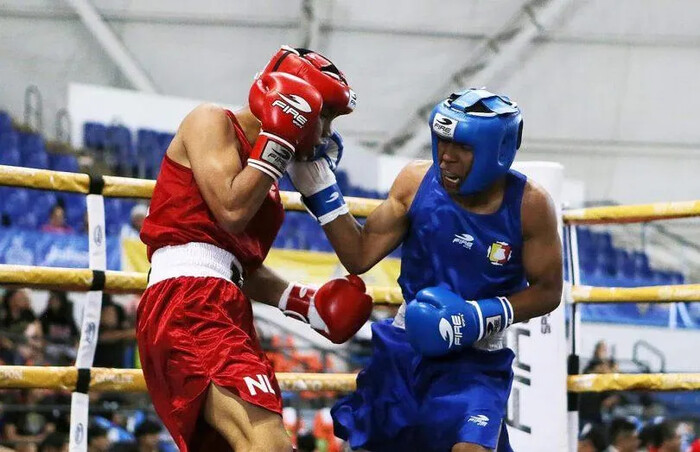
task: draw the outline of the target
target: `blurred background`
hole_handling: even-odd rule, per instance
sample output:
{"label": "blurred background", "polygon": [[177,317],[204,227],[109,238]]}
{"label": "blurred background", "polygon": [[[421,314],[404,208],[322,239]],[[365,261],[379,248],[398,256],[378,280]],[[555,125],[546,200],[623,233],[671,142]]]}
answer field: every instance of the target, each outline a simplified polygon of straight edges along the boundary
{"label": "blurred background", "polygon": [[[345,196],[383,198],[399,170],[411,159],[431,156],[427,115],[435,103],[459,88],[486,86],[517,101],[524,112],[524,139],[517,161],[556,161],[565,166],[564,201],[570,207],[700,199],[700,127],[696,126],[700,92],[700,2],[689,0],[457,0],[410,2],[391,0],[206,0],[0,0],[0,164],[155,179],[163,156],[181,118],[198,103],[208,101],[234,108],[245,104],[252,79],[281,44],[311,48],[325,54],[344,71],[359,98],[356,112],[333,123],[345,139],[345,155],[337,176]],[[581,307],[585,372],[691,372],[700,370],[700,354],[687,351],[700,341],[700,305],[691,303],[662,305],[588,305]],[[700,224],[697,218],[632,225],[578,228],[582,284],[627,287],[700,282]],[[0,187],[0,263],[81,268],[88,266],[85,196]],[[72,365],[85,294],[6,289],[0,306],[1,360],[4,364]],[[700,415],[699,393],[632,393],[590,395],[582,399],[582,441],[612,441],[614,421],[633,416],[635,433],[649,427],[681,437],[683,450],[689,449]],[[278,371],[353,371],[361,368],[368,354],[366,330],[346,347],[332,347],[258,307],[258,328]],[[18,450],[34,450],[65,433],[69,395],[45,391],[1,391],[0,442]],[[92,450],[106,450],[122,442],[145,451],[172,448],[145,396],[93,393],[93,438],[106,438]],[[316,282],[344,272],[315,222],[304,214],[289,213],[269,259],[287,276]],[[148,270],[137,235],[148,206],[135,200],[106,199],[108,269]],[[136,296],[114,296],[104,301],[96,367],[137,367],[133,329]],[[340,450],[343,446],[333,438],[327,410],[337,394],[288,393],[285,420],[301,450]],[[400,250],[365,277],[368,284],[393,285],[398,271]],[[377,309],[376,317],[393,315],[390,310]],[[293,190],[288,181],[282,180],[282,189]]]}

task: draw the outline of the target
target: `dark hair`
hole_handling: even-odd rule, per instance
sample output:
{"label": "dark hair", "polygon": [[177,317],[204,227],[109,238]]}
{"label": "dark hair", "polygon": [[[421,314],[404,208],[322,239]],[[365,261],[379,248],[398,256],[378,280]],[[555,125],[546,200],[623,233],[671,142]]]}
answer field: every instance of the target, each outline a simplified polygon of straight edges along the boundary
{"label": "dark hair", "polygon": [[60,208],[60,209],[65,211],[65,207],[61,204],[63,203],[56,203],[51,207],[49,212],[49,216],[52,216],[56,210]]}
{"label": "dark hair", "polygon": [[96,439],[102,437],[106,437],[108,434],[108,430],[98,425],[94,424],[95,425],[91,425],[88,429],[88,444],[89,444],[91,440]]}
{"label": "dark hair", "polygon": [[316,448],[316,439],[312,433],[308,432],[304,434],[297,437],[297,452],[313,452]]}
{"label": "dark hair", "polygon": [[637,427],[636,424],[629,419],[625,418],[616,418],[611,421],[608,431],[608,439],[611,444],[614,444],[617,439],[618,435],[622,433],[632,432],[636,431]]}
{"label": "dark hair", "polygon": [[588,363],[585,368],[584,367],[583,373],[591,373],[594,369],[596,367],[605,363],[602,359],[592,358]]}
{"label": "dark hair", "polygon": [[647,424],[641,431],[639,436],[643,446],[649,446],[660,447],[664,441],[671,439],[675,436],[675,423],[669,420],[656,420]]}
{"label": "dark hair", "polygon": [[583,426],[583,427],[579,436],[579,441],[587,440],[591,441],[591,442],[598,452],[602,452],[608,445],[606,441],[604,428],[600,425],[596,424],[588,423]]}
{"label": "dark hair", "polygon": [[134,435],[137,439],[138,438],[145,435],[161,433],[162,429],[161,425],[157,422],[149,419],[145,419],[135,428]]}
{"label": "dark hair", "polygon": [[67,436],[63,433],[57,432],[53,432],[46,437],[41,443],[38,449],[41,452],[49,448],[60,448],[67,444],[68,440]]}
{"label": "dark hair", "polygon": [[656,447],[660,447],[665,441],[670,440],[674,438],[676,434],[676,423],[670,420],[665,420],[657,424],[657,436],[655,444]]}

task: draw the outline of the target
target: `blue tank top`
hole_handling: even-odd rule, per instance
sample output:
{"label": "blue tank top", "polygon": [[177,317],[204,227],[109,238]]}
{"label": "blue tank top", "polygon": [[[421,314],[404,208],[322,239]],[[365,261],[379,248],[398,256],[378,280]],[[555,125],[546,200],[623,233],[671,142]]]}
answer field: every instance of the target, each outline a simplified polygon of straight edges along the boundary
{"label": "blue tank top", "polygon": [[509,295],[525,288],[527,284],[522,261],[521,203],[527,176],[513,170],[508,171],[502,204],[494,214],[480,214],[469,212],[455,202],[442,187],[437,169],[432,165],[420,185],[408,213],[410,223],[407,235],[403,242],[400,275],[398,281],[406,302],[413,300],[417,292],[426,287],[443,285],[467,300]]}

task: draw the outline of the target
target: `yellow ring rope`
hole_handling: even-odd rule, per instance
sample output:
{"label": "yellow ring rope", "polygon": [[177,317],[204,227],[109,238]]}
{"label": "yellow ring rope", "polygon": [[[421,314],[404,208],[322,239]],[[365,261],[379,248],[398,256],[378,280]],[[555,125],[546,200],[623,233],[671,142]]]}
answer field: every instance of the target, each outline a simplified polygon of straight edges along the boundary
{"label": "yellow ring rope", "polygon": [[[568,392],[599,392],[613,390],[653,390],[657,391],[700,390],[700,373],[679,373],[677,374],[592,374],[569,376],[567,384]],[[79,376],[76,367],[0,366],[0,389],[22,389],[39,388],[65,390],[74,390]],[[301,373],[276,373],[282,391],[324,391],[328,390],[344,392],[354,390],[356,374],[343,373],[335,374]],[[145,392],[146,387],[142,372],[138,369],[121,369],[91,368],[90,390],[98,391]]]}
{"label": "yellow ring rope", "polygon": [[[700,284],[627,288],[580,286],[573,286],[571,290],[573,301],[577,303],[659,303],[700,301]],[[82,291],[90,290],[93,280],[92,269],[81,269],[0,264],[0,284],[13,284],[31,288]],[[147,273],[115,271],[105,271],[105,291],[112,293],[139,293],[146,289]],[[399,287],[368,286],[368,292],[374,299],[376,304],[400,304],[404,301]]]}
{"label": "yellow ring rope", "polygon": [[[655,203],[651,204],[601,207],[568,210],[563,213],[564,222],[571,224],[596,224],[642,222],[655,220],[681,218],[700,216],[700,200],[691,201]],[[80,173],[73,173],[0,165],[0,185],[81,193],[87,194],[89,190],[89,175]],[[103,196],[109,197],[150,198],[156,181],[112,176],[104,176]],[[347,197],[346,201],[351,212],[354,216],[367,217],[383,200]],[[280,192],[286,210],[304,211],[298,192]]]}
{"label": "yellow ring rope", "polygon": [[693,201],[670,202],[636,205],[612,206],[568,210],[563,213],[564,222],[570,224],[612,224],[645,222],[655,220],[684,218],[700,216],[700,200]]}
{"label": "yellow ring rope", "polygon": [[[80,193],[85,194],[89,193],[89,175],[80,173],[74,173],[0,165],[0,186],[9,186]],[[103,196],[108,197],[140,198],[147,199],[151,198],[155,184],[155,180],[150,180],[111,176],[104,176]],[[353,215],[360,217],[365,217],[380,204],[382,200],[351,197],[345,197],[346,202]],[[286,210],[305,211],[298,192],[281,192],[281,197]]]}
{"label": "yellow ring rope", "polygon": [[582,286],[572,286],[571,291],[572,298],[575,303],[612,303],[685,302],[700,301],[700,284],[687,284],[685,285],[655,286],[645,287],[604,287]]}

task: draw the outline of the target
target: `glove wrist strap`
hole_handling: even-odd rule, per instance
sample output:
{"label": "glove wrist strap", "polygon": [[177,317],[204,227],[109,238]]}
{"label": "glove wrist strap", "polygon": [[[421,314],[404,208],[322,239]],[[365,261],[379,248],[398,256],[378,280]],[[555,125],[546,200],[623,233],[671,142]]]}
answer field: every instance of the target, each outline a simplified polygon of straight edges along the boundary
{"label": "glove wrist strap", "polygon": [[495,297],[493,298],[483,299],[475,301],[470,299],[465,301],[475,308],[479,321],[479,333],[477,341],[494,334],[502,332],[512,324],[513,320],[513,309],[509,300],[505,297]]}
{"label": "glove wrist strap", "polygon": [[313,303],[313,298],[316,291],[312,288],[291,281],[282,294],[278,303],[278,308],[286,315],[309,324],[309,315],[310,307]]}
{"label": "glove wrist strap", "polygon": [[349,212],[348,208],[337,184],[333,184],[310,196],[302,196],[302,201],[309,212],[322,226],[334,220],[339,216]]}
{"label": "glove wrist strap", "polygon": [[254,145],[248,160],[248,165],[253,168],[264,173],[276,181],[282,177],[287,167],[294,157],[295,148],[292,144],[280,137],[263,131],[259,135]]}

